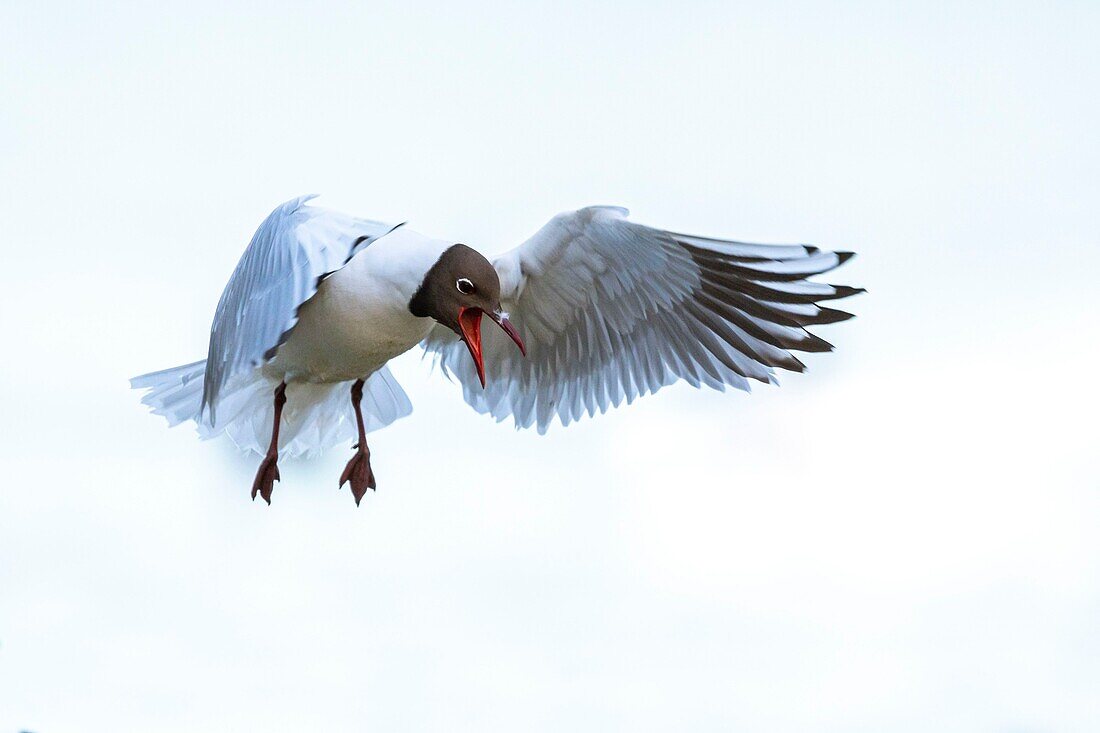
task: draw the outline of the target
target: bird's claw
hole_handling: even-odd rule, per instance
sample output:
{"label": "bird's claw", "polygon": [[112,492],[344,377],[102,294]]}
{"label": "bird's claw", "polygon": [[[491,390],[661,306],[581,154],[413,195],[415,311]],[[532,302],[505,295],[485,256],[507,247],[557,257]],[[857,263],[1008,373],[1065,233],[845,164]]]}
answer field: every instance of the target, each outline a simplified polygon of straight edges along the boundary
{"label": "bird's claw", "polygon": [[374,490],[376,486],[375,478],[371,469],[369,452],[359,448],[345,468],[340,478],[340,489],[346,483],[350,482],[353,495],[358,506],[362,498],[366,493],[368,489]]}
{"label": "bird's claw", "polygon": [[270,506],[273,489],[273,482],[280,480],[280,476],[277,464],[277,454],[268,454],[261,463],[257,472],[253,485],[251,495],[254,501],[258,493]]}

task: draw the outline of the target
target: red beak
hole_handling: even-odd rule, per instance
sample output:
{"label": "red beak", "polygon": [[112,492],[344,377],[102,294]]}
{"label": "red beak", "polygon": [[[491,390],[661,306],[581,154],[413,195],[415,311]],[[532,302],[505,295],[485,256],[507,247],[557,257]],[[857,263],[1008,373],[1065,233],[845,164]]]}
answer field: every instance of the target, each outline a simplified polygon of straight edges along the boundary
{"label": "red beak", "polygon": [[459,312],[458,321],[462,337],[475,363],[480,382],[484,389],[485,383],[484,368],[482,354],[480,324],[483,311],[478,308],[461,307]]}
{"label": "red beak", "polygon": [[[466,345],[474,361],[482,388],[486,385],[482,352],[480,324],[484,311],[475,307],[462,307],[459,312],[458,319],[462,339]],[[519,348],[524,356],[526,355],[525,346],[517,331],[504,315],[500,313],[490,313],[489,317],[500,326]]]}

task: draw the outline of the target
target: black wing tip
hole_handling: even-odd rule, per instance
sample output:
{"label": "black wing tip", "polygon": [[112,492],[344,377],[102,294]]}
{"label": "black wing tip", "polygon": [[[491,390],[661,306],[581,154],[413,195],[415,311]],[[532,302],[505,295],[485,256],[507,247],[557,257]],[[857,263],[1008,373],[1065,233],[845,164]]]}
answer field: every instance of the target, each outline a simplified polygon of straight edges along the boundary
{"label": "black wing tip", "polygon": [[796,346],[790,347],[796,350],[809,353],[823,353],[835,351],[835,346],[821,338],[807,331],[808,338],[800,342]]}
{"label": "black wing tip", "polygon": [[844,298],[865,293],[867,292],[866,288],[840,285],[829,285],[834,289],[834,293],[820,300],[837,299]]}
{"label": "black wing tip", "polygon": [[837,323],[846,321],[855,317],[855,314],[840,310],[819,306],[819,311],[818,315],[814,321],[815,324],[823,325]]}

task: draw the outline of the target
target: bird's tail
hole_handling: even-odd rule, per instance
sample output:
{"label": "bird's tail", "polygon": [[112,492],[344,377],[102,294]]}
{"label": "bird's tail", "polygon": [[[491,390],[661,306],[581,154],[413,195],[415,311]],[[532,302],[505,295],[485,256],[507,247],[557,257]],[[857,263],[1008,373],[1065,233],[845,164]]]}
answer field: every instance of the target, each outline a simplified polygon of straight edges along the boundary
{"label": "bird's tail", "polygon": [[135,377],[130,380],[131,388],[149,390],[142,398],[141,402],[151,407],[153,413],[165,417],[171,427],[190,419],[196,419],[201,406],[206,359],[192,363]]}
{"label": "bird's tail", "polygon": [[[136,377],[130,380],[132,388],[149,390],[141,399],[156,414],[164,416],[171,427],[191,419],[196,423],[201,438],[206,439],[225,433],[242,450],[263,454],[269,445],[273,418],[273,393],[278,383],[263,376],[259,368],[230,382],[219,396],[216,423],[211,425],[201,409],[205,362],[198,362]],[[350,396],[351,381],[331,384],[290,383],[286,392],[287,401],[282,415],[279,445],[281,456],[314,455],[322,450],[355,437],[357,433]],[[361,405],[367,432],[377,430],[412,412],[412,406],[407,396],[387,368],[383,367],[366,380]]]}

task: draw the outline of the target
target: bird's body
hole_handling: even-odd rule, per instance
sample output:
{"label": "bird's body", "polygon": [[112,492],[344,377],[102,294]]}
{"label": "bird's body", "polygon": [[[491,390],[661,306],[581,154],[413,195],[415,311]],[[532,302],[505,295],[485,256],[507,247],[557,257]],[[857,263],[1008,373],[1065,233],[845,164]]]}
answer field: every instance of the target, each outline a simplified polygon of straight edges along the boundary
{"label": "bird's body", "polygon": [[[832,348],[804,327],[846,320],[851,315],[817,303],[858,293],[859,289],[811,282],[808,277],[835,268],[851,256],[804,245],[760,245],[677,234],[629,222],[624,208],[592,207],[556,216],[525,243],[492,261],[461,244],[311,206],[305,196],[277,207],[260,226],[225,289],[214,317],[207,360],[133,378],[132,386],[150,390],[142,400],[174,424],[193,419],[204,438],[226,433],[240,446],[265,455],[252,490],[270,501],[279,456],[306,454],[357,436],[356,452],[340,481],[350,481],[357,502],[374,483],[365,434],[410,413],[412,405],[385,365],[392,359],[421,343],[462,386],[466,401],[480,412],[545,431],[555,415],[564,426],[682,379],[695,386],[749,388],[749,380],[774,383],[774,368],[803,371],[792,351],[826,351]],[[480,331],[482,315],[501,327]]]}
{"label": "bird's body", "polygon": [[348,264],[323,280],[314,295],[299,308],[298,323],[262,370],[267,378],[287,382],[336,383],[356,380],[373,374],[391,359],[413,348],[427,337],[433,325],[430,319],[413,316],[408,307],[426,272],[453,243],[429,238],[401,226],[372,244],[350,260]]}

